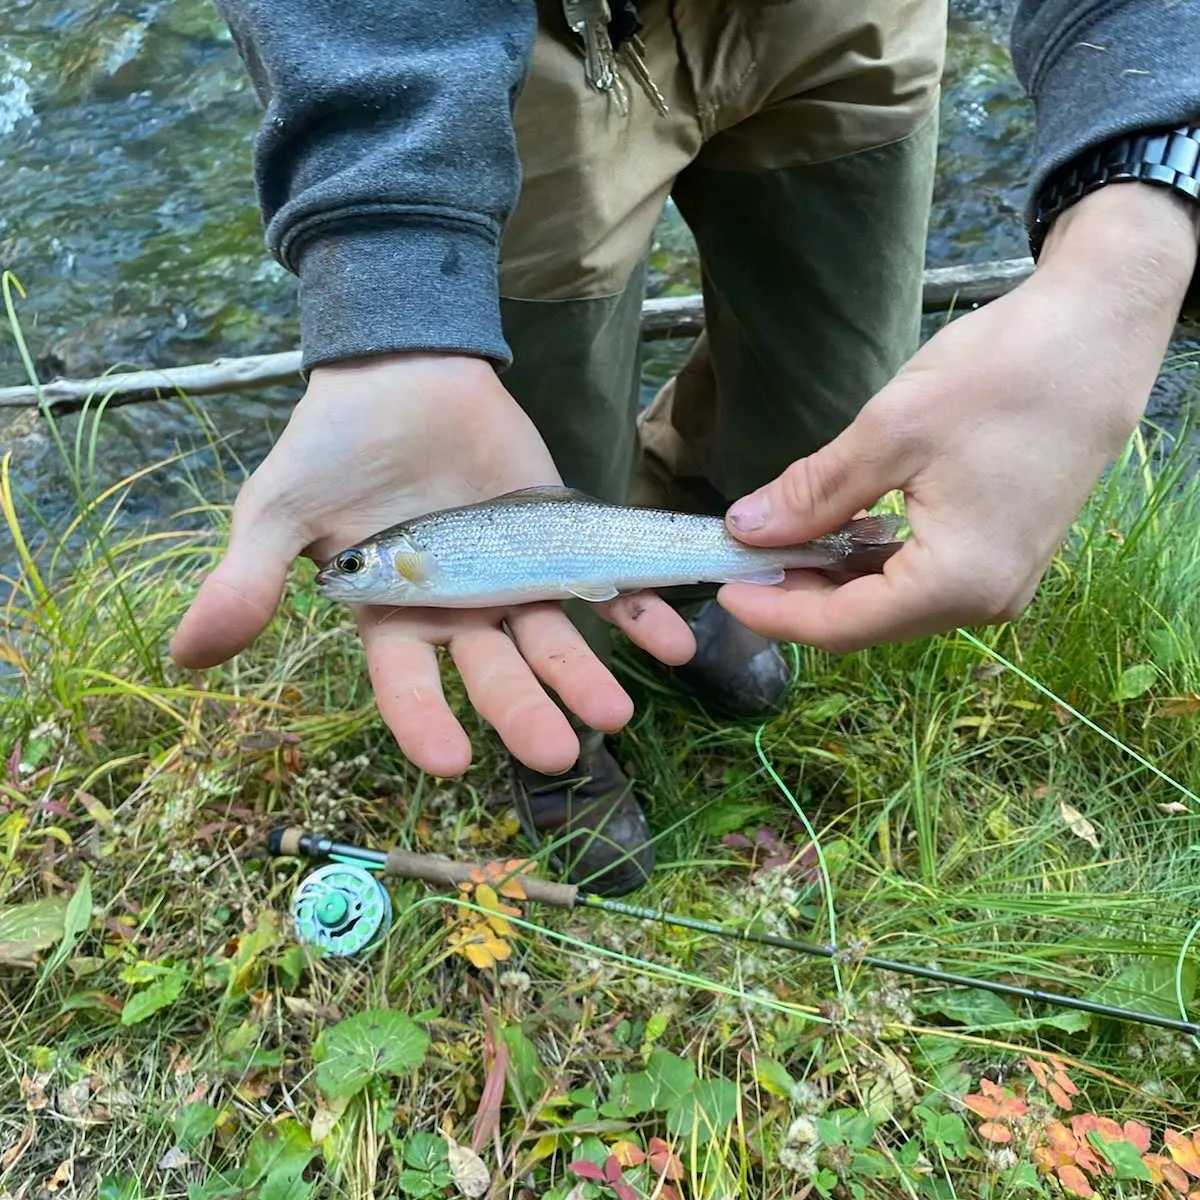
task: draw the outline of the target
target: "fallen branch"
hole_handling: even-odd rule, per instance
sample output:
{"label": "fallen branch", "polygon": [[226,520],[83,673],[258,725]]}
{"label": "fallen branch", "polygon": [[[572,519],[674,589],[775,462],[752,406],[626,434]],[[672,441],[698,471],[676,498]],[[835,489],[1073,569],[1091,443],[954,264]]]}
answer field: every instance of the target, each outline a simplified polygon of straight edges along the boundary
{"label": "fallen branch", "polygon": [[[196,396],[235,392],[284,384],[300,384],[300,351],[290,351],[260,356],[218,359],[205,364],[113,374],[85,380],[58,379],[42,385],[41,391],[47,405],[57,412],[71,412],[103,399],[108,407],[185,395]],[[923,309],[928,312],[970,307],[990,301],[1011,290],[1032,272],[1032,260],[1021,258],[961,267],[928,269],[924,274]],[[642,308],[641,337],[647,341],[697,336],[704,324],[703,302],[699,294],[647,300]],[[30,384],[0,389],[0,407],[23,408],[38,405],[38,393]]]}

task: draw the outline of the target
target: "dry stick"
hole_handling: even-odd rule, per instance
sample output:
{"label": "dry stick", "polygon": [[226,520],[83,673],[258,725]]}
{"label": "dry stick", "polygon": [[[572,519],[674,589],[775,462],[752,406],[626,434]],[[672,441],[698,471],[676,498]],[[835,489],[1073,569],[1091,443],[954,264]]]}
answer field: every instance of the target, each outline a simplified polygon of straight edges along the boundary
{"label": "dry stick", "polygon": [[[300,352],[291,351],[260,356],[217,359],[208,363],[108,375],[86,380],[59,379],[42,385],[41,392],[50,408],[60,412],[75,411],[89,402],[106,398],[109,407],[171,397],[210,395],[285,384],[300,384]],[[926,312],[969,307],[990,301],[1012,289],[1032,273],[1032,260],[1023,258],[964,266],[926,270],[923,279],[923,307]],[[698,294],[647,300],[642,308],[641,335],[647,341],[697,336],[704,325],[703,300]],[[34,407],[39,403],[36,388],[25,385],[0,389],[0,408]]]}

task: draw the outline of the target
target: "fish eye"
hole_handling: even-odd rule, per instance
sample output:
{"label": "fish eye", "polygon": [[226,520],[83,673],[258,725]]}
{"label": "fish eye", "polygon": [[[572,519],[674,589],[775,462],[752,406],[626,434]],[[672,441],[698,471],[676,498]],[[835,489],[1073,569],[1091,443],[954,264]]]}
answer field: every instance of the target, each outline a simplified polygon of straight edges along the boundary
{"label": "fish eye", "polygon": [[365,558],[359,550],[346,550],[335,559],[335,565],[337,569],[345,574],[352,575],[361,571],[365,565]]}

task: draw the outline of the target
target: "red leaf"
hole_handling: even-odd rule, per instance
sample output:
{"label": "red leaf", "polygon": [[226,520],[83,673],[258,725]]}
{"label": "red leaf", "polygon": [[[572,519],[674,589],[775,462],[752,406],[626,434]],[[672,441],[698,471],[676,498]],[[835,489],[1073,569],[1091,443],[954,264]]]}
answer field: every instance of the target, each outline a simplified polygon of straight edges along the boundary
{"label": "red leaf", "polygon": [[644,1151],[633,1142],[625,1140],[612,1143],[610,1150],[615,1155],[622,1166],[627,1167],[637,1166],[645,1160],[646,1156]]}
{"label": "red leaf", "polygon": [[979,1126],[978,1132],[981,1136],[992,1142],[1003,1143],[1011,1141],[1012,1133],[1008,1126],[998,1122],[985,1122]]}
{"label": "red leaf", "polygon": [[490,1139],[499,1125],[506,1078],[506,1071],[509,1052],[507,1043],[500,1042],[481,1093],[472,1134],[471,1147],[477,1154]]}
{"label": "red leaf", "polygon": [[1078,1196],[1087,1198],[1096,1195],[1083,1172],[1077,1167],[1072,1165],[1066,1165],[1058,1168],[1058,1176],[1064,1187],[1071,1193]]}
{"label": "red leaf", "polygon": [[578,1160],[569,1164],[568,1169],[573,1172],[581,1178],[593,1180],[601,1183],[605,1182],[605,1175],[599,1166],[587,1160]]}
{"label": "red leaf", "polygon": [[661,1177],[676,1181],[683,1179],[683,1167],[681,1159],[672,1151],[667,1143],[660,1138],[651,1138],[648,1144],[648,1157],[652,1170]]}
{"label": "red leaf", "polygon": [[618,1182],[622,1176],[622,1168],[618,1157],[611,1152],[604,1165],[604,1179],[610,1184]]}
{"label": "red leaf", "polygon": [[1139,1152],[1144,1154],[1149,1150],[1151,1139],[1151,1132],[1148,1127],[1134,1120],[1127,1120],[1123,1127],[1123,1136],[1132,1143]]}
{"label": "red leaf", "polygon": [[622,1181],[615,1181],[610,1183],[613,1193],[621,1200],[639,1200],[637,1194],[629,1184]]}

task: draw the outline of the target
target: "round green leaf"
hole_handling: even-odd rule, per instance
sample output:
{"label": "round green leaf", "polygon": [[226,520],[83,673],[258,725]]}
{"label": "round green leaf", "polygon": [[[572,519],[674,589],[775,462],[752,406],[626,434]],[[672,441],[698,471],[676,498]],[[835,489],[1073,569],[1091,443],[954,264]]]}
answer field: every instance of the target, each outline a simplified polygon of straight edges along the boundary
{"label": "round green leaf", "polygon": [[401,1075],[421,1065],[428,1047],[428,1035],[403,1013],[393,1010],[374,1010],[355,1015],[325,1030],[314,1049],[320,1062],[315,1076],[317,1085],[330,1100],[347,1098],[358,1093],[376,1076],[384,1074]]}

